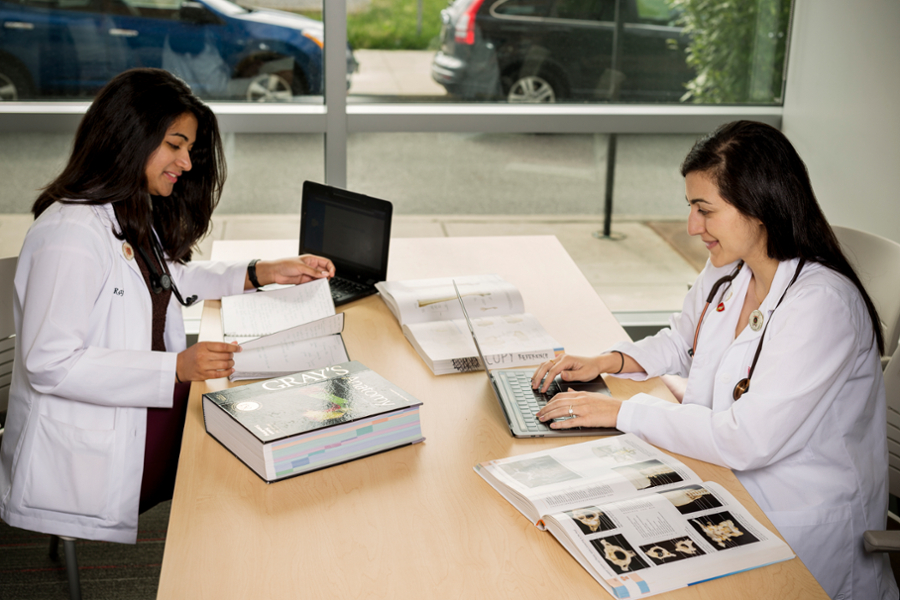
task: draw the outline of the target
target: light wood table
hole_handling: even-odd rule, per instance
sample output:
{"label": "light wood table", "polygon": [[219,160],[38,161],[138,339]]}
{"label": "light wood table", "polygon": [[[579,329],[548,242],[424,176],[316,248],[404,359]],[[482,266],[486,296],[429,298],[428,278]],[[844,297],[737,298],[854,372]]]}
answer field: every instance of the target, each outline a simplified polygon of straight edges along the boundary
{"label": "light wood table", "polygon": [[[434,377],[403,336],[395,319],[377,295],[346,305],[345,341],[349,354],[423,401],[421,416],[425,442],[267,485],[204,431],[200,394],[229,386],[225,379],[193,384],[161,575],[158,598],[262,599],[307,598],[471,599],[478,598],[545,599],[610,597],[548,533],[539,531],[473,471],[475,463],[577,442],[584,438],[514,440],[482,372]],[[627,336],[554,236],[529,237],[392,239],[389,279],[404,279],[497,273],[519,288],[527,308],[570,353],[594,354]],[[828,598],[799,559],[675,591],[665,598]],[[269,242],[217,242],[212,253],[216,259],[272,258],[296,253],[296,240]],[[702,479],[722,482],[764,525],[775,529],[729,470],[682,457]],[[641,391],[672,398],[658,379],[640,383],[610,378],[611,393],[624,398]],[[205,303],[200,339],[221,339],[217,301]]]}

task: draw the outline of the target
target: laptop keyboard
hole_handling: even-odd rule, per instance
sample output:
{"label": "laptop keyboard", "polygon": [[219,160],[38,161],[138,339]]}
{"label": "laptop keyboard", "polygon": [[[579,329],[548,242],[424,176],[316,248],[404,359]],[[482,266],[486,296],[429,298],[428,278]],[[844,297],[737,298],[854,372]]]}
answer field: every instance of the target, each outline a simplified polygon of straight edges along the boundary
{"label": "laptop keyboard", "polygon": [[368,289],[367,286],[335,276],[329,282],[333,300],[337,301],[343,298],[355,295]]}
{"label": "laptop keyboard", "polygon": [[495,374],[502,373],[513,393],[514,399],[528,431],[540,432],[549,429],[548,425],[539,421],[535,415],[554,396],[561,391],[555,380],[551,383],[546,393],[542,393],[538,390],[531,389],[531,374],[527,371],[496,371]]}

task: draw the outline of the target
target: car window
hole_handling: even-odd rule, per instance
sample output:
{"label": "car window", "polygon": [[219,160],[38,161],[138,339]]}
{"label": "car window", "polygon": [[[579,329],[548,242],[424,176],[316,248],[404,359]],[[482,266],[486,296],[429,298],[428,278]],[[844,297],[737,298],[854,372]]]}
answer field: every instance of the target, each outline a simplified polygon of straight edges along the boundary
{"label": "car window", "polygon": [[205,0],[205,3],[210,7],[226,15],[233,16],[243,14],[250,12],[249,10],[227,0]]}
{"label": "car window", "polygon": [[615,0],[557,0],[551,16],[562,19],[567,19],[589,21],[615,21]]}
{"label": "car window", "polygon": [[103,12],[100,0],[22,0],[22,4],[27,6],[51,9],[52,10],[61,10],[98,13]]}
{"label": "car window", "polygon": [[491,11],[495,16],[514,17],[529,17],[540,18],[548,15],[550,3],[548,0],[501,0],[491,7]]}
{"label": "car window", "polygon": [[668,0],[637,0],[636,4],[639,22],[658,24],[670,24],[675,18],[675,13],[669,5]]}
{"label": "car window", "polygon": [[128,5],[134,8],[140,9],[163,10],[177,11],[181,5],[181,0],[122,0]]}

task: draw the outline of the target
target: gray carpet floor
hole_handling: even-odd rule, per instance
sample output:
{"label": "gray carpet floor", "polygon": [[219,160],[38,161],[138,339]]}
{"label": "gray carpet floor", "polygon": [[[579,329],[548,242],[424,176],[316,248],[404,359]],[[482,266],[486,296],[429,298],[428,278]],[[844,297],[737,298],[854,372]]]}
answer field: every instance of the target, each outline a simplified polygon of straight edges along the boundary
{"label": "gray carpet floor", "polygon": [[[140,600],[156,598],[171,503],[166,501],[140,516],[137,543],[133,545],[86,541],[75,542],[83,600]],[[0,600],[64,600],[69,598],[63,546],[59,545],[59,558],[55,561],[49,557],[49,536],[11,527],[0,521]]]}

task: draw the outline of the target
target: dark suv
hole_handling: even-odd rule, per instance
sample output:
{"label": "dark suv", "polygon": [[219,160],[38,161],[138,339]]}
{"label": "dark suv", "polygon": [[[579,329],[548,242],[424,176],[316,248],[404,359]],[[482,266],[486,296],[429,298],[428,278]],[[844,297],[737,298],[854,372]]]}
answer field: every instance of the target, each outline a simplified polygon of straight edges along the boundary
{"label": "dark suv", "polygon": [[[685,84],[695,75],[685,61],[688,38],[673,22],[675,17],[664,0],[455,0],[442,14],[441,48],[432,63],[432,77],[452,94],[467,99],[505,99],[511,102],[553,102],[563,100],[645,102],[677,102],[685,92]],[[614,69],[612,63],[616,27],[616,1],[620,3],[620,54]]]}

